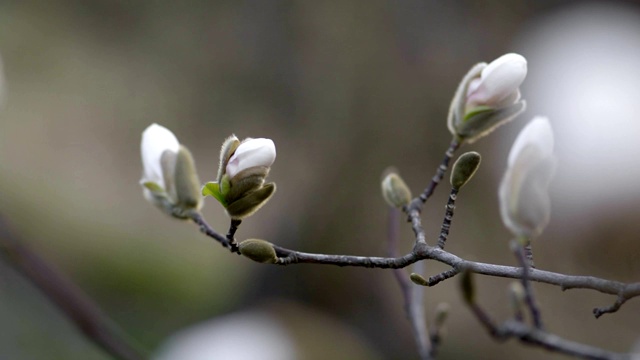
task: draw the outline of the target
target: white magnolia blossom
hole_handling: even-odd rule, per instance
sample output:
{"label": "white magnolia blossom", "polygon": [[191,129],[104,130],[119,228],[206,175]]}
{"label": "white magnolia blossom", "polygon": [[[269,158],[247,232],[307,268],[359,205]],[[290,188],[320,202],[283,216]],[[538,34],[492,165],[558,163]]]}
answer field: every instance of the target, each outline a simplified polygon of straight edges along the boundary
{"label": "white magnolia blossom", "polygon": [[555,169],[555,159],[553,155],[554,139],[552,129],[548,119],[544,117],[536,117],[521,131],[513,145],[508,158],[507,168],[500,185],[499,192],[500,211],[504,224],[517,236],[530,239],[540,234],[549,221],[550,209],[550,200],[548,192],[548,187]]}
{"label": "white magnolia blossom", "polygon": [[235,151],[229,160],[226,167],[226,172],[231,179],[237,174],[242,171],[249,168],[260,166],[270,167],[274,163],[276,156],[276,151],[274,143],[271,139],[260,138],[256,139],[249,139],[242,142]]}
{"label": "white magnolia blossom", "polygon": [[473,79],[469,84],[467,91],[467,108],[471,108],[483,105],[494,107],[499,107],[513,103],[520,98],[519,88],[526,76],[527,72],[527,61],[523,56],[514,53],[510,53],[502,56],[487,65],[482,71],[480,77]]}
{"label": "white magnolia blossom", "polygon": [[184,330],[171,337],[161,348],[154,360],[278,360],[291,360],[299,358],[296,354],[294,341],[291,336],[283,326],[266,312],[251,312],[234,314],[219,318]]}
{"label": "white magnolia blossom", "polygon": [[153,124],[146,128],[142,135],[141,148],[141,153],[144,173],[140,183],[153,182],[157,184],[162,188],[166,190],[166,183],[163,174],[161,158],[165,151],[169,151],[174,153],[178,153],[180,146],[178,140],[172,132],[166,128],[157,124]]}

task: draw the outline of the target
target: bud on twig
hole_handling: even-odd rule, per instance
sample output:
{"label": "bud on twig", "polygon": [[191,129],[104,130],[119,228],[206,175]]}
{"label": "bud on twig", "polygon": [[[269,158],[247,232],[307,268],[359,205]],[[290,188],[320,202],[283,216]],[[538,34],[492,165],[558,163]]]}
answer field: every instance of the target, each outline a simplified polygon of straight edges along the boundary
{"label": "bud on twig", "polygon": [[451,133],[462,141],[472,142],[488,134],[500,125],[509,121],[522,112],[525,107],[525,102],[520,99],[519,87],[527,75],[527,63],[525,58],[520,55],[511,53],[502,56],[489,64],[481,63],[474,66],[466,75],[461,82],[451,103],[448,119],[448,126]]}
{"label": "bud on twig", "polygon": [[467,152],[460,156],[456,161],[453,166],[450,180],[451,184],[454,189],[458,190],[462,187],[472,178],[479,167],[481,160],[481,155],[476,152]]}
{"label": "bud on twig", "polygon": [[189,211],[201,209],[202,203],[199,193],[199,180],[193,159],[188,149],[180,144],[174,134],[166,128],[156,124],[152,124],[142,133],[141,151],[144,174],[140,182],[146,199],[163,210],[170,215],[179,218],[186,218]]}
{"label": "bud on twig", "polygon": [[419,274],[415,273],[411,273],[410,276],[411,281],[416,284],[419,285],[424,286],[428,286],[428,282],[427,281],[424,277]]}
{"label": "bud on twig", "polygon": [[554,172],[556,163],[553,153],[554,141],[553,132],[548,119],[543,117],[535,117],[520,133],[515,141],[509,154],[507,168],[500,184],[499,193],[500,212],[504,224],[520,239],[530,239],[539,235],[548,223],[550,214],[550,200],[548,192],[548,188]]}
{"label": "bud on twig", "polygon": [[411,201],[412,197],[411,192],[409,188],[399,175],[395,173],[389,173],[383,180],[381,184],[382,189],[382,193],[385,200],[390,206],[400,208],[406,205]]}
{"label": "bud on twig", "polygon": [[195,163],[190,152],[185,146],[181,145],[177,155],[175,167],[175,185],[178,204],[181,208],[199,209],[202,205],[202,197],[200,193],[201,184],[195,167]]}
{"label": "bud on twig", "polygon": [[253,214],[265,204],[276,190],[275,183],[263,184],[276,157],[275,145],[272,140],[263,138],[257,139],[246,138],[242,143],[233,135],[225,140],[221,150],[217,182],[209,182],[202,188],[202,195],[215,197],[225,208],[229,216],[235,220],[240,220]]}
{"label": "bud on twig", "polygon": [[240,242],[239,246],[239,250],[242,255],[254,261],[261,263],[275,263],[279,261],[272,243],[259,239],[249,239],[244,241]]}

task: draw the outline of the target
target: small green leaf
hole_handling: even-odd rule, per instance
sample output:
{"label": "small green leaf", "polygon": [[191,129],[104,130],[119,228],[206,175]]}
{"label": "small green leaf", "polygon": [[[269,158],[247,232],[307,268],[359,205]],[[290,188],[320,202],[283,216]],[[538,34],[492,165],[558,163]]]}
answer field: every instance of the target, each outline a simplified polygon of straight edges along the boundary
{"label": "small green leaf", "polygon": [[202,195],[206,197],[207,196],[212,196],[218,200],[225,208],[227,205],[223,196],[220,192],[219,184],[216,182],[207,182],[202,189]]}
{"label": "small green leaf", "polygon": [[474,116],[478,114],[494,110],[494,108],[489,106],[483,105],[474,108],[467,112],[466,113],[464,117],[463,122],[467,121]]}
{"label": "small green leaf", "polygon": [[148,181],[141,184],[148,189],[153,193],[156,194],[160,194],[165,192],[165,191],[160,185],[156,183],[151,181]]}

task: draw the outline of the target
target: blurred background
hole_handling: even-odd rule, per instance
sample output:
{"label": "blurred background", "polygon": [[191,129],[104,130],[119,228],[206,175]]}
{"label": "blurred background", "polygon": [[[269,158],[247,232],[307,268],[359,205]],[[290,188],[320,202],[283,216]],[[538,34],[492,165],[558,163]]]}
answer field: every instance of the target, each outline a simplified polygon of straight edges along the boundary
{"label": "blurred background", "polygon": [[[278,192],[263,209],[243,223],[236,238],[259,237],[300,251],[381,256],[386,254],[387,208],[379,192],[381,173],[393,164],[416,194],[426,187],[451,139],[445,115],[458,82],[475,62],[492,60],[507,52],[518,52],[529,60],[529,74],[522,89],[529,110],[510,124],[463,150],[481,152],[484,165],[460,196],[447,249],[470,260],[515,265],[508,247],[509,233],[500,222],[496,190],[515,134],[535,115],[549,115],[555,131],[559,166],[552,187],[552,221],[534,245],[537,268],[571,274],[590,275],[628,282],[640,281],[640,157],[640,85],[640,7],[635,2],[539,1],[203,1],[102,0],[4,1],[0,5],[0,45],[6,82],[0,116],[0,211],[32,248],[77,283],[122,328],[156,356],[168,359],[186,333],[211,330],[201,339],[218,339],[217,333],[234,334],[235,349],[257,348],[248,329],[262,329],[272,337],[265,349],[292,359],[417,359],[417,355],[398,286],[390,271],[307,265],[281,267],[262,265],[231,254],[199,232],[195,224],[169,219],[141,197],[140,133],[154,121],[171,129],[194,154],[202,182],[215,179],[219,147],[226,136],[273,138],[279,152],[269,178],[278,184]],[[110,358],[80,334],[47,300],[0,256],[0,359],[106,359]],[[615,298],[585,290],[562,291],[554,286],[534,285],[548,329],[563,337],[624,353],[640,336],[640,301],[631,300],[619,312],[594,320],[591,308],[612,304]],[[512,342],[497,344],[481,327],[461,301],[455,278],[425,292],[427,319],[440,301],[453,307],[439,359],[561,359],[565,357]],[[498,321],[508,317],[507,279],[478,277],[480,301]],[[445,182],[426,206],[423,217],[429,243],[435,244],[449,191]],[[203,213],[219,233],[227,230],[228,220],[218,203],[208,197]],[[408,225],[402,227],[401,252],[410,251],[414,237]],[[429,261],[426,276],[447,268]]]}

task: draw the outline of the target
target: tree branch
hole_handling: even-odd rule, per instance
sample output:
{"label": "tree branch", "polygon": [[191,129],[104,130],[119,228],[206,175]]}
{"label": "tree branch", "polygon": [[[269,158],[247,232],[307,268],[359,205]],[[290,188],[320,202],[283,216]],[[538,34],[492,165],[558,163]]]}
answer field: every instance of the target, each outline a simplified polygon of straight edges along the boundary
{"label": "tree branch", "polygon": [[[427,333],[426,320],[424,314],[424,305],[421,300],[421,296],[414,296],[419,291],[425,291],[421,288],[417,288],[411,282],[403,269],[393,269],[394,276],[400,287],[404,303],[404,308],[407,319],[410,322],[413,334],[418,350],[419,355],[422,360],[430,360],[435,352],[435,347]],[[397,249],[399,234],[398,224],[400,212],[394,208],[390,208],[389,212],[388,231],[388,253],[390,257],[398,257]]]}

